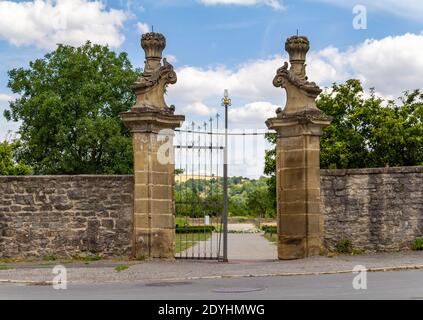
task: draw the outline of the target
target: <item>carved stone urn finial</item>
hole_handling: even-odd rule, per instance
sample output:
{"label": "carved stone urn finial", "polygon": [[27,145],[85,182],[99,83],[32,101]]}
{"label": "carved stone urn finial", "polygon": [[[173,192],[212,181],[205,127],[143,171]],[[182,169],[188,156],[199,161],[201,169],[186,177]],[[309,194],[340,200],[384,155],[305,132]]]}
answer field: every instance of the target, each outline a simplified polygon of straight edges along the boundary
{"label": "carved stone urn finial", "polygon": [[166,46],[166,38],[162,34],[158,33],[150,32],[151,33],[146,33],[142,35],[141,40],[141,46],[144,50],[146,59],[145,64],[145,72],[151,72],[155,70],[160,67],[160,63],[162,58],[162,53]]}
{"label": "carved stone urn finial", "polygon": [[306,73],[306,55],[310,48],[310,44],[306,36],[292,36],[286,40],[285,48],[289,55],[291,67],[289,68],[288,62],[285,62],[284,66],[278,69],[275,77],[273,81],[274,86],[286,89],[287,95],[287,102],[284,110],[280,115],[282,116],[287,113],[295,113],[305,111],[310,111],[318,114],[320,111],[316,106],[315,100],[322,91],[314,82],[309,82]]}
{"label": "carved stone urn finial", "polygon": [[290,61],[291,65],[291,70],[302,80],[306,80],[306,74],[305,67],[306,55],[310,48],[309,40],[304,36],[292,36],[286,40],[285,49],[289,54]]}
{"label": "carved stone urn finial", "polygon": [[137,99],[136,103],[132,110],[160,110],[169,113],[174,113],[167,105],[164,100],[165,88],[167,84],[175,84],[177,81],[177,77],[172,65],[164,58],[162,63],[162,53],[166,46],[166,38],[160,33],[151,32],[142,35],[141,42],[141,46],[145,52],[145,65],[142,76],[132,85],[132,89],[136,95]]}

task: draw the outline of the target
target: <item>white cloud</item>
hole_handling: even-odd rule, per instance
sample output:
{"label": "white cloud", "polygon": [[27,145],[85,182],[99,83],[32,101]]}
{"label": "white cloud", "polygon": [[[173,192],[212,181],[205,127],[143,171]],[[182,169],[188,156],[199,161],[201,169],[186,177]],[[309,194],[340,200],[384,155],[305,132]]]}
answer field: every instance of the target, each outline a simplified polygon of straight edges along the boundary
{"label": "white cloud", "polygon": [[380,94],[386,97],[396,97],[400,95],[406,90],[412,90],[418,88],[423,88],[423,79],[421,75],[423,71],[423,35],[419,35],[407,33],[399,36],[389,36],[379,40],[371,39],[349,49],[349,50],[342,52],[334,48],[328,48],[316,53],[311,54],[309,73],[311,79],[319,78],[321,85],[329,85],[334,81],[340,82],[350,78],[357,78],[363,81],[366,88],[375,87]]}
{"label": "white cloud", "polygon": [[280,10],[285,9],[284,4],[283,6],[282,1],[278,0],[200,0],[200,2],[206,5],[239,5],[243,6],[262,5],[266,5],[271,7],[276,10]]}
{"label": "white cloud", "polygon": [[276,70],[283,64],[283,60],[281,56],[275,56],[268,59],[258,60],[252,61],[239,65],[236,69],[232,70],[224,66],[218,66],[206,68],[201,68],[186,66],[177,69],[178,83],[174,86],[169,87],[169,97],[175,98],[179,101],[189,104],[195,102],[211,100],[220,105],[220,98],[222,97],[224,89],[229,89],[234,102],[247,99],[249,102],[258,101],[277,101],[282,99],[282,90],[273,87],[272,83]]}
{"label": "white cloud", "polygon": [[3,113],[6,108],[7,110],[8,102],[12,101],[19,97],[17,96],[19,95],[11,94],[0,93],[0,142],[6,139],[9,139],[15,136],[15,133],[18,131],[20,123],[16,123],[12,121],[8,122],[7,121],[3,116]]}
{"label": "white cloud", "polygon": [[0,93],[0,102],[7,102],[12,101],[16,99],[16,96],[8,94]]}
{"label": "white cloud", "polygon": [[107,10],[104,3],[98,0],[93,1],[89,0],[34,0],[24,2],[0,1],[0,37],[17,46],[28,45],[35,45],[40,48],[51,49],[58,43],[73,45],[79,45],[88,40],[94,43],[118,47],[123,43],[124,37],[121,31],[123,24],[127,18],[127,14],[120,10],[113,9]]}
{"label": "white cloud", "polygon": [[217,110],[215,108],[211,108],[201,102],[194,102],[182,108],[182,111],[185,113],[194,114],[192,115],[207,116],[213,115],[215,114]]}
{"label": "white cloud", "polygon": [[386,12],[390,14],[404,17],[409,18],[418,19],[420,20],[423,15],[423,2],[420,0],[404,0],[400,1],[396,0],[359,0],[361,1],[353,0],[345,0],[341,1],[337,0],[312,0],[316,2],[321,2],[333,4],[339,6],[345,7],[352,10],[353,7],[359,4],[367,7],[371,10],[383,12]]}
{"label": "white cloud", "polygon": [[368,40],[349,52],[345,54],[347,60],[354,72],[356,77],[362,79],[367,87],[374,87],[380,92],[387,95],[399,95],[402,91],[419,88],[423,88],[423,79],[421,76],[423,73],[423,35],[405,34],[406,35],[392,37],[390,36],[380,40]]}
{"label": "white cloud", "polygon": [[165,56],[168,62],[172,64],[173,63],[177,63],[178,61],[177,57],[173,55],[169,54],[166,54]]}
{"label": "white cloud", "polygon": [[150,28],[148,24],[146,23],[144,23],[138,22],[136,26],[138,31],[142,34],[144,34],[150,32]]}
{"label": "white cloud", "polygon": [[263,125],[267,119],[275,116],[276,109],[280,106],[268,102],[261,101],[248,103],[242,107],[234,108],[229,109],[229,117],[230,121],[234,127],[248,129],[263,128]]}

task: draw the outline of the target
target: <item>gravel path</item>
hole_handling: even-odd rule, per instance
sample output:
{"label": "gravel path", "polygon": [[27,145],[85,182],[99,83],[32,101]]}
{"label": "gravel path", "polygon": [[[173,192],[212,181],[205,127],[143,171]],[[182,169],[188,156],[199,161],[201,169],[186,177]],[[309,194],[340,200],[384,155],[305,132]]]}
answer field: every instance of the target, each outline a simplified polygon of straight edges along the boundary
{"label": "gravel path", "polygon": [[277,246],[273,244],[263,237],[262,233],[244,233],[236,234],[228,233],[228,254],[229,260],[277,260]]}
{"label": "gravel path", "polygon": [[[263,237],[261,233],[228,233],[228,258],[231,260],[277,260],[277,246],[273,244]],[[185,257],[197,256],[202,257],[206,256],[209,257],[211,252],[213,252],[213,256],[217,256],[219,239],[220,234],[214,233],[210,239],[206,241],[200,241],[194,246],[181,253],[180,256]]]}

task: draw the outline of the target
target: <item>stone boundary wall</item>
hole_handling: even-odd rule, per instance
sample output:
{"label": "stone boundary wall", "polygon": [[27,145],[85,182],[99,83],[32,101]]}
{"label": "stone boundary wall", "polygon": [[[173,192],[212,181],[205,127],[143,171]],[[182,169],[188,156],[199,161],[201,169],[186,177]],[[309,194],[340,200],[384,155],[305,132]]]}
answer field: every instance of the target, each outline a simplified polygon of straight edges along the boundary
{"label": "stone boundary wall", "polygon": [[0,177],[0,259],[13,258],[73,257],[90,255],[113,256],[129,256],[131,252],[133,197],[133,176],[26,176],[24,177]]}
{"label": "stone boundary wall", "polygon": [[[27,176],[25,177],[0,177],[0,259],[11,258],[41,258],[49,256],[70,257],[89,255],[100,255],[106,257],[131,255],[132,249],[133,176]],[[423,167],[402,167],[394,168],[342,170],[321,170],[321,195],[322,211],[325,217],[325,229],[324,240],[327,247],[333,249],[340,240],[350,239],[355,247],[368,251],[392,251],[410,248],[410,244],[416,237],[423,236]]]}
{"label": "stone boundary wall", "polygon": [[390,168],[339,170],[321,170],[321,197],[322,209],[325,219],[325,233],[324,240],[327,247],[333,249],[340,240],[351,240],[355,248],[367,251],[393,251],[405,249],[409,249],[412,241],[417,237],[423,236],[423,167],[394,167]]}

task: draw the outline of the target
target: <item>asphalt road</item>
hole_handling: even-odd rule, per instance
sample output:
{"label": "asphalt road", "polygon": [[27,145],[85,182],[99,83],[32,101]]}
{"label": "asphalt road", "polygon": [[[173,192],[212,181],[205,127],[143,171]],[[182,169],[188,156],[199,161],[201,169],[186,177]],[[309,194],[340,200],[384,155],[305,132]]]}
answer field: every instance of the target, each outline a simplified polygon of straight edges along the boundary
{"label": "asphalt road", "polygon": [[0,284],[0,299],[131,299],[186,300],[208,299],[212,300],[239,299],[244,300],[261,299],[400,299],[423,300],[423,271],[408,271],[404,272],[367,273],[367,290],[354,290],[352,284],[355,274],[347,274],[311,276],[297,276],[254,278],[221,279],[172,282],[121,283],[74,285],[69,285],[67,290],[55,290],[51,286]]}

